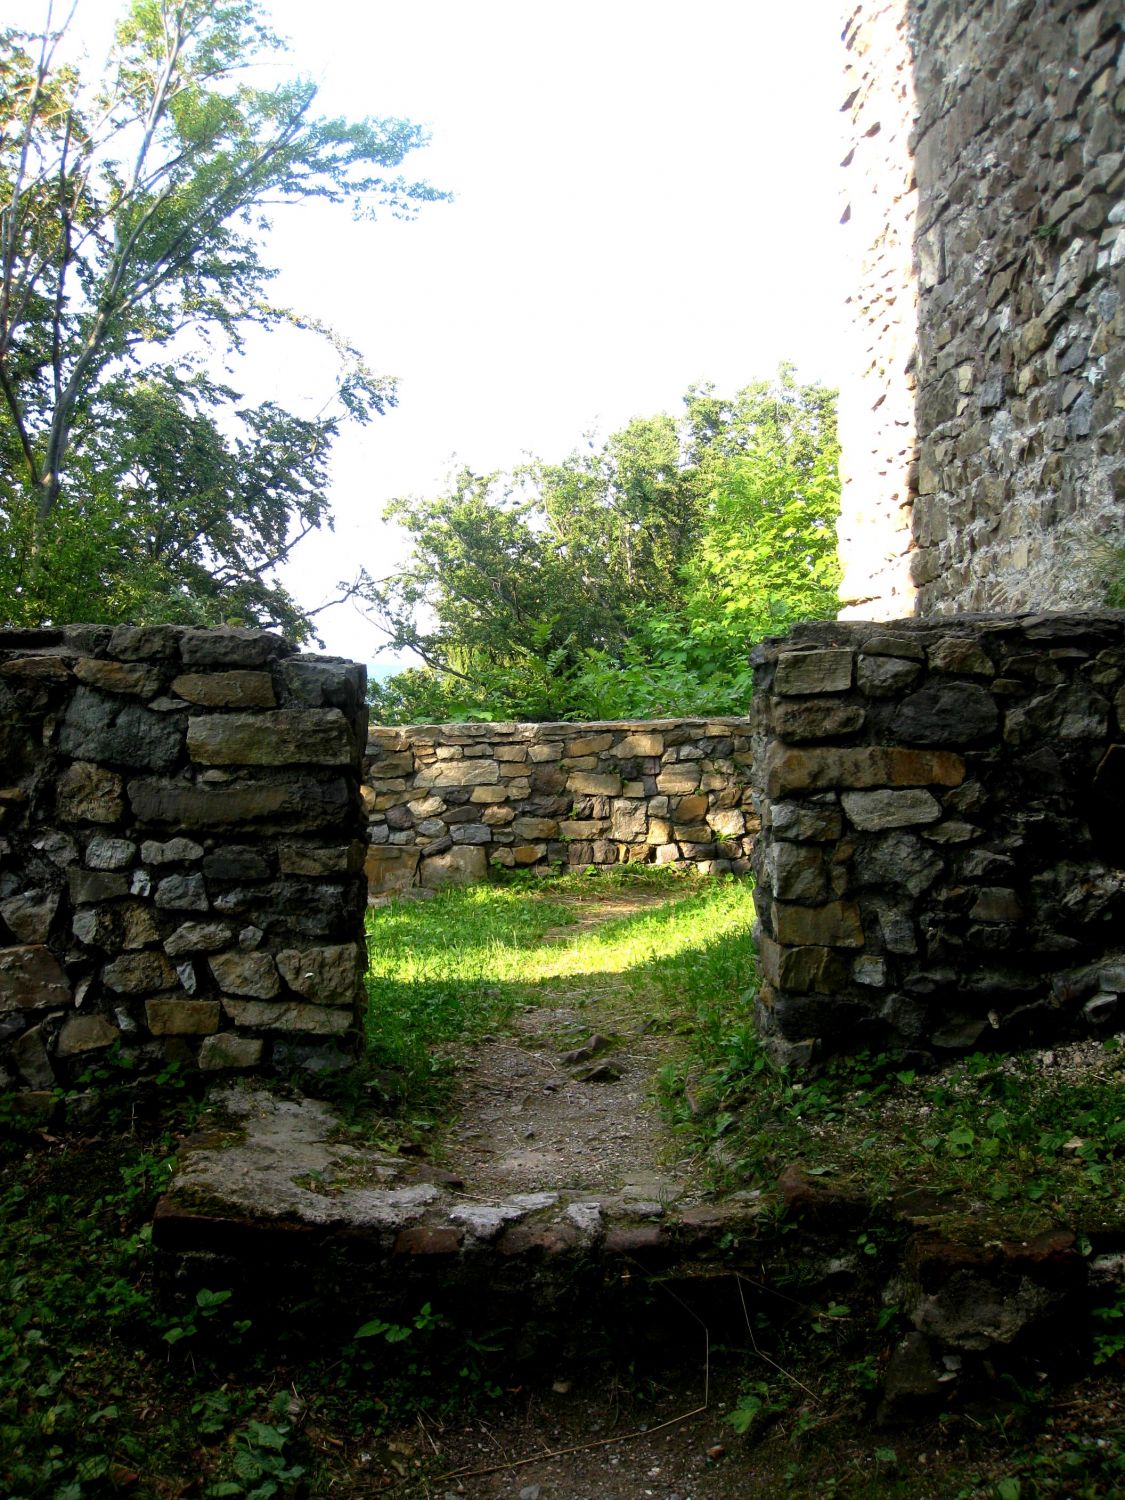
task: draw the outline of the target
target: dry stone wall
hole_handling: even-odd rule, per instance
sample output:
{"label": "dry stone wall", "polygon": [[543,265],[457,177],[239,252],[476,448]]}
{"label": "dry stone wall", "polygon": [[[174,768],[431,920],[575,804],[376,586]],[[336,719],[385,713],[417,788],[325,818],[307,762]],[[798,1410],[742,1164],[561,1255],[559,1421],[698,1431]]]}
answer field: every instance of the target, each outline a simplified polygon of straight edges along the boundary
{"label": "dry stone wall", "polygon": [[702,873],[745,873],[755,824],[749,815],[751,746],[747,719],[521,724],[452,724],[370,729],[363,791],[369,816],[367,870],[372,894],[486,879],[491,866],[530,869],[606,866],[629,860],[693,866]]}
{"label": "dry stone wall", "polygon": [[755,781],[762,826],[755,853],[761,971],[756,1023],[776,1060],[803,1065],[829,1053],[866,1047],[929,1055],[1118,1029],[1125,1021],[1125,611],[1078,615],[965,616],[953,621],[809,624],[755,649]]}
{"label": "dry stone wall", "polygon": [[46,1091],[67,1084],[110,1048],[119,1048],[135,1066],[159,1067],[170,1061],[209,1071],[312,1068],[338,1063],[357,1050],[363,998],[363,821],[358,778],[366,730],[364,668],[331,658],[303,656],[281,638],[261,631],[76,626],[56,631],[0,632],[0,1086]]}
{"label": "dry stone wall", "polygon": [[1125,538],[1125,33],[1120,0],[864,0],[848,7],[846,101],[848,120],[846,237],[854,245],[853,366],[840,394],[844,487],[840,532],[846,613],[866,618],[1097,605],[1108,573],[1104,542]]}

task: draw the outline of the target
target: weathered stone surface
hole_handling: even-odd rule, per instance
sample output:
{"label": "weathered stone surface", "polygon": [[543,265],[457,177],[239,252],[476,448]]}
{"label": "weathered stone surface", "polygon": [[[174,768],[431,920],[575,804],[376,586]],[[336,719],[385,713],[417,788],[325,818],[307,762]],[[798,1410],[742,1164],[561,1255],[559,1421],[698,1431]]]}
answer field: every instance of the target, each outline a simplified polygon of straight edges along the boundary
{"label": "weathered stone surface", "polygon": [[170,691],[187,702],[198,706],[242,708],[272,708],[277,703],[271,676],[267,672],[235,670],[223,672],[181,674],[172,681]]}
{"label": "weathered stone surface", "polygon": [[190,862],[201,859],[205,853],[203,847],[192,840],[185,838],[174,838],[165,842],[148,840],[141,845],[141,859],[146,864],[160,864],[182,862]]}
{"label": "weathered stone surface", "polygon": [[420,851],[416,848],[372,846],[366,851],[364,869],[370,890],[386,892],[410,889],[419,866]]}
{"label": "weathered stone surface", "polygon": [[784,797],[791,793],[833,787],[863,789],[884,786],[958,786],[965,777],[965,763],[961,756],[951,751],[930,751],[878,746],[832,749],[794,750],[775,744],[771,749],[766,766],[766,791],[771,798]]}
{"label": "weathered stone surface", "polygon": [[608,733],[595,733],[591,734],[580,735],[569,741],[565,748],[565,758],[572,763],[577,758],[594,755],[607,750],[612,746],[614,737]]}
{"label": "weathered stone surface", "polygon": [[100,835],[96,835],[88,841],[85,852],[85,863],[88,868],[96,870],[114,870],[130,866],[137,855],[137,844],[131,840]]}
{"label": "weathered stone surface", "polygon": [[513,833],[518,837],[528,839],[551,839],[557,837],[559,826],[558,819],[530,817],[516,817],[511,824]]}
{"label": "weathered stone surface", "polygon": [[44,1028],[41,1024],[18,1036],[12,1045],[11,1056],[25,1085],[30,1089],[41,1090],[54,1089],[57,1081],[44,1040]]}
{"label": "weathered stone surface", "polygon": [[354,841],[346,845],[318,846],[303,844],[285,843],[279,844],[279,869],[284,874],[311,875],[340,875],[357,872],[362,867],[365,851],[362,844]]}
{"label": "weathered stone surface", "polygon": [[176,1035],[209,1035],[218,1031],[221,1019],[219,1002],[203,1000],[157,999],[146,1001],[145,1010],[148,1027],[153,1036]]}
{"label": "weathered stone surface", "polygon": [[847,735],[860,729],[865,721],[865,711],[861,704],[846,702],[813,700],[776,701],[772,708],[773,729],[780,739],[792,742],[832,738]]}
{"label": "weathered stone surface", "polygon": [[189,717],[186,743],[191,758],[201,764],[279,766],[302,764],[337,766],[350,764],[355,756],[348,718],[338,709],[282,710],[267,715],[242,713]]}
{"label": "weathered stone surface", "polygon": [[202,874],[173,875],[163,878],[156,886],[154,900],[157,908],[173,910],[193,910],[206,911],[210,906]]}
{"label": "weathered stone surface", "polygon": [[64,1022],[56,1043],[56,1055],[63,1058],[82,1054],[86,1052],[105,1049],[121,1040],[121,1031],[104,1017],[97,1015],[71,1016]]}
{"label": "weathered stone surface", "polygon": [[988,740],[995,736],[1000,726],[1000,715],[994,700],[984,687],[971,683],[934,681],[907,697],[899,707],[892,722],[895,735],[908,744],[965,746]]}
{"label": "weathered stone surface", "polygon": [[343,1035],[350,1027],[352,1018],[350,1010],[300,1002],[245,1000],[222,997],[222,1010],[235,1025],[258,1030],[307,1033],[323,1035]]}
{"label": "weathered stone surface", "polygon": [[110,656],[122,661],[164,661],[174,657],[177,650],[178,633],[175,627],[158,625],[141,627],[119,626],[113,629],[108,645]]}
{"label": "weathered stone surface", "polygon": [[107,901],[128,894],[130,890],[130,881],[126,875],[116,872],[89,871],[71,866],[67,871],[68,887],[71,899],[75,903]]}
{"label": "weathered stone surface", "polygon": [[701,772],[696,764],[687,763],[673,765],[663,768],[656,778],[656,787],[659,792],[671,795],[680,795],[692,793],[700,786]]}
{"label": "weathered stone surface", "polygon": [[269,953],[237,951],[212,954],[208,961],[212,973],[221,989],[233,995],[267,999],[277,994],[280,987],[277,966]]}
{"label": "weathered stone surface", "polygon": [[841,801],[849,819],[856,828],[867,832],[934,822],[941,817],[941,807],[932,794],[923,789],[901,790],[880,790],[846,792],[842,794]]}
{"label": "weathered stone surface", "polygon": [[928,657],[931,670],[951,674],[993,677],[995,670],[993,662],[976,642],[966,637],[946,637],[930,647]]}
{"label": "weathered stone surface", "polygon": [[818,845],[779,842],[770,846],[765,857],[766,882],[772,894],[783,900],[818,903],[826,897],[827,891],[824,857]]}
{"label": "weathered stone surface", "polygon": [[943,868],[942,856],[913,835],[904,833],[891,833],[862,846],[857,852],[853,863],[857,880],[863,886],[881,886],[904,889],[916,896],[928,889]]}
{"label": "weathered stone surface", "polygon": [[881,655],[870,655],[865,653],[860,655],[857,665],[857,685],[866,696],[875,698],[890,697],[911,686],[920,676],[922,669],[920,662]]}
{"label": "weathered stone surface", "polygon": [[163,946],[168,956],[177,957],[188,952],[213,952],[226,946],[232,939],[232,929],[224,923],[214,922],[193,922],[182,923],[165,940]]}
{"label": "weathered stone surface", "polygon": [[500,767],[498,762],[492,759],[476,759],[457,761],[445,761],[418,771],[414,777],[414,787],[418,789],[465,787],[497,783],[500,779]]}
{"label": "weathered stone surface", "polygon": [[261,1039],[238,1036],[230,1033],[220,1033],[205,1038],[201,1046],[198,1062],[200,1069],[206,1071],[249,1069],[257,1068],[261,1061],[264,1044]]}
{"label": "weathered stone surface", "polygon": [[453,884],[461,885],[477,883],[487,877],[487,856],[482,846],[463,846],[441,854],[423,858],[419,868],[419,881],[422,886],[430,889]]}
{"label": "weathered stone surface", "polygon": [[288,658],[281,663],[280,670],[289,701],[312,707],[334,707],[351,714],[363,705],[366,683],[366,669],[354,662],[338,658],[305,655]]}
{"label": "weathered stone surface", "polygon": [[843,825],[842,811],[834,796],[827,803],[821,797],[799,802],[776,802],[772,808],[772,831],[776,837],[796,841],[833,842],[840,837]]}
{"label": "weathered stone surface", "polygon": [[794,696],[847,691],[852,686],[853,654],[849,648],[832,648],[803,652],[782,652],[778,659],[773,690],[779,696]]}
{"label": "weathered stone surface", "polygon": [[103,691],[132,694],[145,698],[151,697],[161,688],[162,676],[158,669],[139,664],[86,658],[78,660],[74,666],[74,674],[82,683]]}
{"label": "weathered stone surface", "polygon": [[162,770],[171,768],[180,756],[183,740],[182,730],[178,724],[137,704],[106,696],[87,687],[79,687],[70,699],[59,735],[59,747],[64,755],[88,761],[106,761],[141,770]]}
{"label": "weathered stone surface", "polygon": [[615,797],[620,796],[622,783],[621,776],[579,772],[569,775],[567,782],[568,790],[578,795],[597,795]]}
{"label": "weathered stone surface", "polygon": [[288,986],[298,994],[318,1004],[331,1006],[352,1005],[356,1002],[365,961],[362,947],[354,945],[334,945],[326,947],[298,950],[286,949],[277,954],[277,967]]}
{"label": "weathered stone surface", "polygon": [[132,780],[128,787],[128,798],[134,814],[142,823],[169,825],[192,829],[222,829],[242,825],[283,827],[286,831],[312,830],[336,825],[351,805],[347,781],[342,776],[324,779],[296,778],[218,786],[149,779]]}
{"label": "weathered stone surface", "polygon": [[12,934],[23,944],[41,944],[46,942],[51,925],[59,906],[60,898],[58,892],[51,890],[33,889],[0,901],[0,915]]}
{"label": "weathered stone surface", "polygon": [[773,901],[771,909],[775,940],[788,947],[862,947],[864,939],[859,908],[852,902],[837,901],[818,906],[802,906]]}
{"label": "weathered stone surface", "polygon": [[143,951],[123,955],[102,967],[102,981],[110,989],[122,994],[141,994],[164,990],[175,987],[177,983],[177,974],[168,960],[162,952]]}
{"label": "weathered stone surface", "polygon": [[70,982],[58,962],[46,947],[39,943],[0,949],[0,1012],[70,1006],[72,995]]}
{"label": "weathered stone surface", "polygon": [[76,761],[60,775],[56,789],[56,810],[59,818],[67,822],[93,822],[101,824],[115,823],[121,816],[124,803],[122,778],[115,772],[87,761]]}
{"label": "weathered stone surface", "polygon": [[267,632],[251,629],[223,627],[216,629],[186,629],[179,632],[181,657],[186,666],[248,668],[261,667],[293,652],[292,646],[280,637]]}
{"label": "weathered stone surface", "polygon": [[662,756],[665,748],[664,736],[660,733],[646,732],[632,732],[619,741],[614,748],[615,755],[620,759]]}

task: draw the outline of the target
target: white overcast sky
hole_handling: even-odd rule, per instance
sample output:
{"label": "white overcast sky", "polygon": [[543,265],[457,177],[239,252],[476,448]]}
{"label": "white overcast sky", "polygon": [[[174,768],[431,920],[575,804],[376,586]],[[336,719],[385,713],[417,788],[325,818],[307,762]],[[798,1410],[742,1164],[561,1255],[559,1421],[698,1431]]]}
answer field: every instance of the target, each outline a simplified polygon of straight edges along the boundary
{"label": "white overcast sky", "polygon": [[[842,50],[834,0],[394,0],[270,0],[260,10],[293,45],[284,65],[319,81],[323,114],[405,116],[429,128],[431,145],[407,158],[404,171],[455,193],[455,202],[425,206],[417,222],[352,225],[346,213],[306,208],[278,215],[268,253],[281,272],[274,294],[338,328],[377,371],[399,377],[399,406],[388,415],[340,440],[331,489],[336,531],[305,540],[286,579],[304,605],[317,605],[362,563],[378,575],[399,555],[400,542],[379,514],[393,495],[435,493],[454,462],[482,471],[513,465],[527,452],[561,458],[591,428],[605,434],[634,416],[676,410],[689,383],[707,381],[731,391],[793,359],[802,378],[840,381],[843,287],[839,187]],[[314,351],[280,339],[241,373],[248,398],[275,397],[302,411],[323,401],[326,369]],[[382,638],[348,605],[319,616],[327,649],[371,663]],[[119,12],[116,0],[79,0],[79,19],[91,42]],[[30,0],[18,0],[19,20],[42,13]]]}

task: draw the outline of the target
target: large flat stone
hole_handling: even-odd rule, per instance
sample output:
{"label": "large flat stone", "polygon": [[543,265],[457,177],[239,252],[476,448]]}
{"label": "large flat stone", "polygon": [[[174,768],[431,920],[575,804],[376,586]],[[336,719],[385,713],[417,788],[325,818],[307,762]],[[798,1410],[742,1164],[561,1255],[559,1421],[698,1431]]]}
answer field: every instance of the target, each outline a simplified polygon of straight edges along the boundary
{"label": "large flat stone", "polygon": [[163,716],[135,703],[110,697],[86,687],[78,687],[68,705],[59,736],[59,747],[63,754],[87,761],[108,762],[142,770],[163,770],[171,768],[180,756],[184,733],[174,717]]}
{"label": "large flat stone", "polygon": [[69,979],[52,953],[40,943],[0,949],[0,1012],[57,1007],[69,1007],[72,1001],[72,991]]}
{"label": "large flat stone", "polygon": [[362,972],[365,965],[366,955],[361,945],[344,944],[298,950],[286,949],[277,954],[277,967],[285,981],[294,992],[318,1004],[329,1006],[354,1005],[360,993]]}
{"label": "large flat stone", "polygon": [[268,672],[245,670],[232,670],[223,672],[189,673],[178,676],[172,681],[170,691],[187,702],[200,706],[240,708],[272,708],[277,704],[272,679]]}
{"label": "large flat stone", "polygon": [[834,788],[864,789],[876,787],[927,786],[959,786],[965,777],[965,761],[953,751],[911,749],[899,747],[820,748],[803,750],[774,745],[768,755],[766,769],[766,791],[771,798],[784,797],[795,792]]}
{"label": "large flat stone", "polygon": [[795,651],[784,652],[778,657],[773,690],[780,696],[794,696],[848,691],[852,684],[853,652],[846,648],[830,648],[803,652]]}
{"label": "large flat stone", "polygon": [[229,1019],[236,1025],[253,1029],[326,1035],[341,1035],[350,1029],[352,1022],[351,1010],[291,1001],[266,1001],[234,998],[223,996],[222,1006]]}
{"label": "large flat stone", "polygon": [[864,939],[859,908],[852,902],[836,901],[817,906],[805,906],[774,901],[772,908],[774,934],[778,943],[787,947],[834,947],[857,948],[863,946]]}
{"label": "large flat stone", "polygon": [[155,779],[132,780],[128,787],[128,798],[134,814],[141,823],[188,829],[221,829],[246,823],[289,830],[319,828],[338,825],[349,812],[353,799],[347,780],[342,777],[320,779],[292,777],[282,780],[258,781],[216,786]]}
{"label": "large flat stone", "polygon": [[349,765],[356,756],[349,722],[341,710],[331,709],[285,709],[265,714],[221,714],[189,717],[187,737],[188,752],[195,762],[212,765],[244,765],[281,766],[294,764]]}

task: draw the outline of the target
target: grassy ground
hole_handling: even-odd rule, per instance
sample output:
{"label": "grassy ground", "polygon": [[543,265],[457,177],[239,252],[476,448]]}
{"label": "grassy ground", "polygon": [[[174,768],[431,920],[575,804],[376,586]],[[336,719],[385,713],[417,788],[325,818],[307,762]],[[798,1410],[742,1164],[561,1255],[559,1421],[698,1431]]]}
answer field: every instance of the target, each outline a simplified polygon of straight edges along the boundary
{"label": "grassy ground", "polygon": [[[118,1089],[111,1064],[91,1081],[68,1129],[32,1128],[11,1114],[0,1143],[0,1496],[82,1500],[86,1496],[245,1497],[401,1494],[442,1495],[426,1479],[427,1433],[475,1414],[483,1433],[529,1402],[550,1403],[550,1371],[538,1395],[534,1373],[513,1370],[490,1331],[449,1326],[440,1307],[421,1307],[405,1325],[374,1324],[328,1341],[295,1328],[249,1324],[221,1286],[172,1316],[154,1292],[147,1225],[179,1134],[190,1127],[197,1104],[185,1086],[171,1105]],[[745,1019],[750,962],[747,887],[733,884],[620,885],[622,895],[663,890],[684,898],[595,928],[583,924],[605,886],[584,880],[451,893],[377,914],[373,930],[376,1073],[399,1078],[393,1090],[405,1112],[424,1112],[441,1099],[443,1046],[501,1024],[512,1007],[585,986],[615,986],[683,1040],[684,1056],[658,1083],[684,1138],[720,1160],[716,1172],[739,1185],[768,1182],[778,1166],[799,1159],[826,1176],[891,1192],[895,1182],[919,1177],[954,1189],[991,1211],[1056,1218],[1073,1211],[1112,1217],[1121,1191],[1120,1051],[1106,1049],[1103,1076],[1062,1072],[1047,1082],[971,1057],[943,1076],[901,1076],[886,1059],[869,1059],[802,1088],[763,1067]],[[874,1357],[839,1305],[801,1307],[794,1287],[792,1319],[772,1329],[715,1329],[712,1385],[724,1401],[727,1458],[715,1461],[715,1485],[699,1494],[738,1494],[721,1488],[721,1462],[750,1465],[757,1493],[1040,1500],[1125,1494],[1120,1372],[1125,1351],[1125,1307],[1106,1306],[1093,1377],[1066,1389],[1007,1392],[997,1412],[963,1412],[943,1422],[881,1435],[869,1426]],[[584,1380],[589,1395],[608,1390],[598,1421],[636,1426],[668,1413],[677,1376],[631,1350]],[[575,1435],[589,1434],[594,1417],[582,1415]]]}

